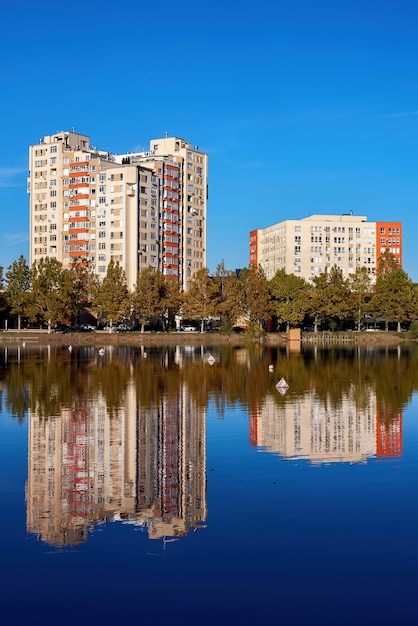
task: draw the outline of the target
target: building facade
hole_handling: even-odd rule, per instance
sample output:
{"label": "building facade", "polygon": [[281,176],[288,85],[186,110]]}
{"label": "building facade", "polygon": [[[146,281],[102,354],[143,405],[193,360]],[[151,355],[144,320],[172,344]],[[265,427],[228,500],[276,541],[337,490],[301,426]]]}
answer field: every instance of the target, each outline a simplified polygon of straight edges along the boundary
{"label": "building facade", "polygon": [[266,228],[250,231],[250,265],[262,265],[268,279],[272,278],[278,270],[284,269],[287,274],[292,273],[310,281],[317,275],[328,272],[334,266],[341,268],[345,276],[355,272],[357,268],[366,267],[373,281],[380,256],[386,251],[390,251],[402,266],[402,222],[368,222],[366,216],[355,216],[351,213],[340,215],[314,215],[298,220],[286,220]]}
{"label": "building facade", "polygon": [[192,276],[200,269],[206,266],[206,227],[208,156],[185,140],[175,137],[151,140],[149,150],[118,155],[91,146],[89,136],[64,131],[40,139],[38,144],[29,146],[29,168],[28,191],[30,199],[30,265],[43,257],[57,258],[65,267],[70,267],[78,257],[86,258],[97,275],[104,278],[110,260],[118,261],[126,274],[128,286],[133,288],[139,271],[150,266],[186,289]]}

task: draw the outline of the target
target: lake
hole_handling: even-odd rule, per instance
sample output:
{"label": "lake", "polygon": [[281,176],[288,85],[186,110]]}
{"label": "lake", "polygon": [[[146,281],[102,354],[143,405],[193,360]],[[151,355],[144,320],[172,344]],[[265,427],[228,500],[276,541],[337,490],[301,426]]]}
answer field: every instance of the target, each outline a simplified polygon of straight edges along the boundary
{"label": "lake", "polygon": [[298,349],[232,346],[105,347],[102,355],[96,347],[24,346],[0,347],[0,452],[2,611],[10,623],[75,624],[137,622],[184,624],[232,624],[273,622],[283,624],[407,624],[415,618],[418,569],[418,352],[414,346],[398,348],[336,347],[325,349],[309,345]]}

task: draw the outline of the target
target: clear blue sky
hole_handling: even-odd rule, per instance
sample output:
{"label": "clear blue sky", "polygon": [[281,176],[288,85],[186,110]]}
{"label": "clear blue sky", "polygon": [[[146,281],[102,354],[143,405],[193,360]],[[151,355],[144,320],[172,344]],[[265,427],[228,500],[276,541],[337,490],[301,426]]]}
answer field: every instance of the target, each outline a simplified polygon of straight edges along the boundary
{"label": "clear blue sky", "polygon": [[337,213],[350,212],[376,220],[402,220],[404,229],[404,268],[414,281],[418,281],[417,233],[418,229],[418,4],[417,0],[271,0],[255,2],[229,0],[158,2],[93,0],[77,3],[43,0],[16,0],[2,3],[0,15],[1,119],[0,164],[0,264],[6,268],[23,253],[28,259],[28,197],[26,193],[28,146],[44,135],[73,128],[90,136],[93,145],[119,153],[148,146],[149,140],[168,133],[185,138],[209,154],[209,188],[207,261],[212,271],[223,258],[228,270],[249,265],[249,231],[289,218],[302,218],[314,213]]}

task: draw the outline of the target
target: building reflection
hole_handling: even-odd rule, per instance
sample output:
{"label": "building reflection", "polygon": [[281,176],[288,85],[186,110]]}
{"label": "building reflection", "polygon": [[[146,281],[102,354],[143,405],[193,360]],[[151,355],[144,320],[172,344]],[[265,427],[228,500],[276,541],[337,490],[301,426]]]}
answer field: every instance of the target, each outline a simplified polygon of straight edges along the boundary
{"label": "building reflection", "polygon": [[128,386],[122,406],[110,416],[104,397],[99,392],[95,398],[88,400],[75,398],[73,407],[62,410],[58,417],[45,419],[36,411],[29,412],[28,476],[26,493],[28,531],[37,534],[43,541],[55,545],[72,545],[86,540],[89,530],[95,525],[110,521],[121,521],[135,525],[146,531],[151,539],[183,536],[206,521],[206,469],[205,410],[195,406],[186,383],[182,383],[178,391],[163,395],[157,405],[148,407],[139,406],[135,384]]}
{"label": "building reflection", "polygon": [[263,403],[250,411],[250,440],[252,445],[262,448],[267,452],[274,453],[288,459],[296,457],[309,460],[314,463],[345,462],[361,462],[370,457],[386,458],[402,456],[402,413],[395,413],[388,404],[383,408],[378,405],[375,392],[370,386],[365,403],[364,396],[360,407],[356,400],[353,386],[351,392],[341,395],[341,402],[337,405],[327,400],[320,400],[313,389],[279,406],[274,395],[267,395]]}

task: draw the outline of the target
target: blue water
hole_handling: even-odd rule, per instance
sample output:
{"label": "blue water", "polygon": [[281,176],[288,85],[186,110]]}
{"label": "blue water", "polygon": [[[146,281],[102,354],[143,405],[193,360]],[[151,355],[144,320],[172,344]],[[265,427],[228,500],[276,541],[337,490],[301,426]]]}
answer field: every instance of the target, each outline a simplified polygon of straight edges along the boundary
{"label": "blue water", "polygon": [[29,413],[20,424],[3,403],[0,416],[1,572],[1,606],[8,623],[59,624],[112,624],[121,621],[181,624],[240,624],[249,622],[287,624],[409,624],[415,620],[418,571],[418,398],[416,390],[402,412],[402,450],[400,454],[372,455],[355,462],[285,456],[251,442],[249,407],[234,400],[219,410],[215,395],[208,399],[205,415],[206,436],[205,519],[191,526],[185,535],[150,539],[146,525],[110,517],[89,526],[87,538],[72,545],[55,545],[27,528],[28,480],[28,433]]}

